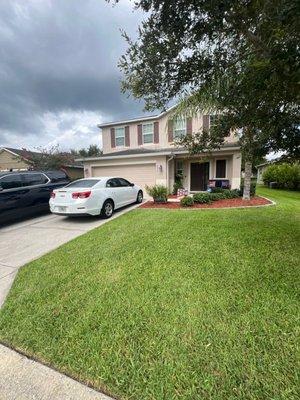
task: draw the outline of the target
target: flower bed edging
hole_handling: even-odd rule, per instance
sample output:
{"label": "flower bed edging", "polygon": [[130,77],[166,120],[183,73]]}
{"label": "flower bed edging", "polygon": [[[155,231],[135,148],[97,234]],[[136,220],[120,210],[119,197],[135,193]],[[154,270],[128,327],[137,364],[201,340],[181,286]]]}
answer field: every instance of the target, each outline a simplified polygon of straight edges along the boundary
{"label": "flower bed edging", "polygon": [[[256,196],[250,200],[250,202],[254,200],[254,204],[248,205],[237,204],[237,200],[240,202],[247,202],[239,198],[239,199],[224,199],[216,201],[211,204],[195,204],[190,207],[182,207],[179,203],[171,202],[164,204],[157,204],[152,201],[148,201],[140,206],[140,208],[147,209],[157,209],[172,210],[176,209],[177,210],[189,210],[226,209],[254,208],[257,208],[277,205],[274,201],[262,196]],[[261,200],[265,200],[265,203],[261,204]],[[225,203],[228,206],[224,206]]]}

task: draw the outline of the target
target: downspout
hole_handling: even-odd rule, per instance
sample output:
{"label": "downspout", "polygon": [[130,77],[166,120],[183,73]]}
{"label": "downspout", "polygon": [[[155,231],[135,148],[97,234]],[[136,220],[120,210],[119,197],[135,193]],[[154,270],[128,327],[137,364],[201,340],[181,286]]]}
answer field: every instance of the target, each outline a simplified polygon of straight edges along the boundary
{"label": "downspout", "polygon": [[167,187],[169,191],[169,162],[175,158],[175,156],[173,153],[171,156],[167,161],[167,175],[166,173],[167,177]]}

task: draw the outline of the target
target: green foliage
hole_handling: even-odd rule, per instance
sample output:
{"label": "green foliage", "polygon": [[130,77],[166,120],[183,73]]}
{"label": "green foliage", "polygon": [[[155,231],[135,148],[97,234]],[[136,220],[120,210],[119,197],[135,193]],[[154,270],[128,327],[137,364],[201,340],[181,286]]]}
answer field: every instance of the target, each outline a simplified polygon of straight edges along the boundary
{"label": "green foliage", "polygon": [[172,192],[175,196],[177,193],[178,189],[182,189],[183,187],[182,179],[182,175],[177,174],[175,177],[175,182],[173,186],[173,190]]}
{"label": "green foliage", "polygon": [[146,185],[145,188],[147,193],[153,198],[154,202],[165,203],[167,202],[168,192],[167,188],[165,186],[161,185],[155,185],[151,187],[150,187]]}
{"label": "green foliage", "polygon": [[218,199],[216,200],[222,199],[226,199],[237,198],[241,196],[240,190],[238,189],[234,189],[232,190],[228,189],[216,188],[212,188],[212,192],[211,193],[212,199]]}
{"label": "green foliage", "polygon": [[220,192],[219,193],[215,193],[211,192],[209,197],[211,201],[215,201],[225,199],[227,198],[225,194]]}
{"label": "green foliage", "polygon": [[204,204],[209,204],[211,203],[213,199],[210,193],[198,193],[193,196],[193,199],[195,203]]}
{"label": "green foliage", "polygon": [[101,156],[103,152],[102,151],[97,145],[93,144],[92,144],[87,148],[82,148],[78,150],[76,150],[72,149],[71,152],[74,156],[79,157],[94,157]]}
{"label": "green foliage", "polygon": [[175,113],[182,115],[193,115],[205,112],[219,114],[215,124],[207,131],[196,131],[191,135],[185,135],[177,144],[185,147],[191,155],[222,147],[229,132],[235,132],[241,148],[243,160],[249,167],[245,173],[248,179],[255,162],[263,157],[269,152],[283,150],[288,154],[300,159],[299,132],[300,107],[299,98],[299,75],[300,9],[298,0],[242,1],[236,1],[152,0],[135,0],[135,6],[145,12],[147,16],[141,24],[137,40],[132,40],[125,34],[129,47],[126,53],[119,62],[125,77],[122,84],[123,91],[131,91],[136,98],[145,100],[147,110],[163,108],[172,100],[182,98],[181,102]]}
{"label": "green foliage", "polygon": [[269,184],[271,182],[277,182],[277,187],[282,188],[294,189],[298,189],[300,185],[300,164],[298,163],[291,164],[285,163],[280,164],[275,164],[271,165],[264,171],[263,176],[263,180],[265,184]]}
{"label": "green foliage", "polygon": [[184,196],[180,201],[181,206],[186,207],[190,207],[194,205],[194,201],[193,197],[189,196]]}

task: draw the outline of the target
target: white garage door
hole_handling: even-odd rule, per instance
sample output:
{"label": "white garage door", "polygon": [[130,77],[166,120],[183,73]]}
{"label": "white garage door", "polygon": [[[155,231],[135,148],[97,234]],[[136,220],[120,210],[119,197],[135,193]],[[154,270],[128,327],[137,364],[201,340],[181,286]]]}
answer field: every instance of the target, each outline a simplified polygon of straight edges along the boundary
{"label": "white garage door", "polygon": [[155,185],[155,179],[156,173],[155,164],[138,164],[134,165],[128,165],[92,167],[92,176],[109,176],[122,177],[140,186],[144,189],[146,185],[151,186]]}

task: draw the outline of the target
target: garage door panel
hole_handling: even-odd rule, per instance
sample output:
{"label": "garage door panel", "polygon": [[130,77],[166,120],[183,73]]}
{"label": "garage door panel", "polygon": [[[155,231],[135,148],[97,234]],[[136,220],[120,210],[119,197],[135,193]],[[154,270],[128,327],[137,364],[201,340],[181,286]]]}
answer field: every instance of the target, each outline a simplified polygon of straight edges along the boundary
{"label": "garage door panel", "polygon": [[156,173],[155,164],[137,164],[133,165],[107,166],[92,167],[92,176],[112,176],[121,177],[126,179],[134,183],[139,186],[141,186],[144,190],[145,185],[152,186],[155,184]]}

